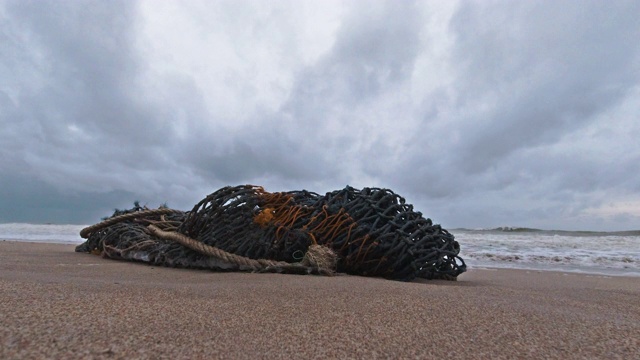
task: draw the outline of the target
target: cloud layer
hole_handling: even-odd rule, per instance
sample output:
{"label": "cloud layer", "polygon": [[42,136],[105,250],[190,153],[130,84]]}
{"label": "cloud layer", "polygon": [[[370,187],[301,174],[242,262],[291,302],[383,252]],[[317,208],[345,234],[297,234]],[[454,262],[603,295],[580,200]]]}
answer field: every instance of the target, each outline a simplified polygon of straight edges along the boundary
{"label": "cloud layer", "polygon": [[349,185],[387,187],[399,192],[427,216],[446,227],[524,226],[561,229],[614,230],[637,229],[640,218],[640,174],[635,170],[639,161],[640,62],[638,2],[397,2],[393,1],[319,2],[230,2],[86,1],[59,2],[0,1],[0,176],[0,221],[93,223],[116,207],[128,207],[133,200],[185,209],[221,186],[245,183],[260,184],[273,191],[307,188],[318,193]]}

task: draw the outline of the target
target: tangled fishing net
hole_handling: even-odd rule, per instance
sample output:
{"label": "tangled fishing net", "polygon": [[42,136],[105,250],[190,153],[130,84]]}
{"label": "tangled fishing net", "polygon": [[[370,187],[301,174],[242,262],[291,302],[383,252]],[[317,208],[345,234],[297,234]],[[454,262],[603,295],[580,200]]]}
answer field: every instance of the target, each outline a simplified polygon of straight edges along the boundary
{"label": "tangled fishing net", "polygon": [[449,232],[425,218],[401,197],[388,189],[372,188],[357,189],[350,187],[330,192],[323,196],[306,190],[269,193],[259,186],[243,185],[222,188],[203,199],[190,211],[185,212],[163,207],[151,210],[141,207],[136,203],[133,209],[116,212],[102,222],[84,229],[79,233],[87,241],[77,247],[75,251],[99,254],[107,258],[140,261],[155,265],[237,271],[274,272],[329,275],[336,272],[408,281],[416,278],[453,280],[467,268],[459,255],[459,244]]}

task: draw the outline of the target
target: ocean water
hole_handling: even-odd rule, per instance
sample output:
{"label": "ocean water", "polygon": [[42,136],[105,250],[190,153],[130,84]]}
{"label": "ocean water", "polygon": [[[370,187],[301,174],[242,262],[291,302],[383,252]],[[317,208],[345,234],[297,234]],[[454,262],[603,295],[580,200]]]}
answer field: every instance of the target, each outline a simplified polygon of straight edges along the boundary
{"label": "ocean water", "polygon": [[584,232],[554,231],[520,228],[497,228],[488,230],[455,229],[450,231],[461,245],[460,255],[471,268],[511,268],[576,272],[611,275],[640,276],[640,231],[614,232]]}
{"label": "ocean water", "polygon": [[[498,228],[489,230],[480,230],[458,229],[449,230],[460,244],[461,248],[460,254],[469,268],[509,268],[574,272],[609,275],[640,276],[640,231],[595,233],[589,232],[547,231],[521,228]],[[0,240],[6,240],[71,244],[79,244],[85,241],[78,234],[85,225],[61,225],[10,223],[0,225]]]}
{"label": "ocean water", "polygon": [[89,225],[66,225],[44,224],[10,223],[0,224],[0,240],[7,240],[33,242],[42,242],[68,244],[79,244],[85,241],[79,235],[80,230]]}

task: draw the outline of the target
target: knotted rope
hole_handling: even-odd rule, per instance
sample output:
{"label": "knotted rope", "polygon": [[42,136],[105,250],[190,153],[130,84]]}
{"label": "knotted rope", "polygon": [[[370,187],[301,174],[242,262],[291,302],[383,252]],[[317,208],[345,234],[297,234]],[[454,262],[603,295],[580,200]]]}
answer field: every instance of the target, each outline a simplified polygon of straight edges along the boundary
{"label": "knotted rope", "polygon": [[169,214],[184,214],[184,212],[167,208],[160,208],[133,212],[112,217],[94,225],[82,229],[80,233],[81,237],[87,238],[93,233],[110,226],[130,220],[136,220],[140,222],[153,222],[146,227],[149,234],[161,239],[173,241],[206,256],[214,257],[237,267],[241,270],[247,270],[257,272],[284,272],[316,274],[331,276],[335,274],[336,255],[332,250],[316,245],[310,247],[301,261],[297,263],[290,263],[265,259],[253,259],[228,252],[195,240],[176,232],[164,231],[152,223],[161,223],[165,221],[155,221],[148,219],[150,217]]}
{"label": "knotted rope", "polygon": [[162,239],[174,241],[199,253],[210,256],[215,257],[231,264],[237,265],[243,269],[249,269],[253,271],[271,272],[272,271],[289,270],[295,272],[299,272],[316,273],[326,275],[331,275],[334,271],[331,267],[331,260],[323,262],[321,259],[327,258],[327,254],[331,257],[335,258],[335,253],[331,253],[321,250],[322,246],[316,245],[310,246],[301,263],[289,263],[282,261],[275,261],[264,259],[251,259],[246,257],[233,254],[195,240],[176,232],[170,232],[164,231],[153,225],[149,225],[147,228],[152,234]]}

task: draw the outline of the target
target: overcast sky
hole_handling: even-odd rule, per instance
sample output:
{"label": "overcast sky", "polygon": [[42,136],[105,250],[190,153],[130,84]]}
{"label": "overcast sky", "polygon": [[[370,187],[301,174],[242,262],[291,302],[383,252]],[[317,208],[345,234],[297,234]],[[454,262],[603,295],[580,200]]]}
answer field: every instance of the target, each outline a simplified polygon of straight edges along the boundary
{"label": "overcast sky", "polygon": [[640,1],[309,1],[52,1],[0,0],[0,222],[94,223],[118,208],[129,208],[136,199],[152,208],[166,202],[172,208],[187,210],[210,193],[225,185],[257,184],[271,191],[305,189],[322,193],[347,186],[391,188],[444,228],[514,226],[574,230],[640,230],[640,14]]}

